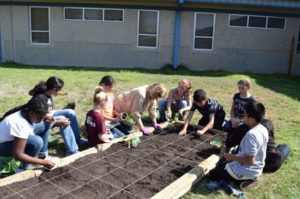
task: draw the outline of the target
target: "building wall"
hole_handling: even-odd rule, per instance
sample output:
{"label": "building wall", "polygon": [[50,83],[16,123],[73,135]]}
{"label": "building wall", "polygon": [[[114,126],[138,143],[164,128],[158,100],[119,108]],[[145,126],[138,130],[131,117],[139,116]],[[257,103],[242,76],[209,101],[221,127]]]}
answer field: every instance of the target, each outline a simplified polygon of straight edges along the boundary
{"label": "building wall", "polygon": [[[228,19],[229,15],[224,13],[216,13],[215,24],[215,34],[213,51],[197,51],[193,50],[193,32],[194,12],[183,12],[181,20],[181,46],[180,57],[181,63],[194,70],[221,70],[237,72],[243,72],[248,71],[266,73],[287,73],[288,69],[289,49],[291,44],[291,40],[298,32],[296,24],[299,19],[293,18],[286,18],[286,30],[249,28],[228,27]],[[294,64],[295,72],[299,71],[299,64]]]}
{"label": "building wall", "polygon": [[[158,49],[137,48],[137,31],[138,9],[124,9],[124,22],[102,22],[67,20],[63,20],[63,7],[50,7],[50,45],[30,45],[29,6],[0,6],[0,23],[2,51],[2,61],[13,61],[24,64],[64,66],[78,66],[112,68],[129,68],[136,67],[157,69],[168,63],[172,63],[174,33],[175,11],[160,11]],[[286,25],[285,30],[246,28],[228,27],[228,14],[222,13],[216,13],[215,26],[214,46],[212,51],[193,51],[194,12],[185,12],[181,16],[180,42],[179,62],[194,70],[221,70],[237,72],[243,72],[247,71],[267,73],[288,73],[289,50],[292,36],[297,37],[300,19],[294,18],[286,18]],[[300,74],[300,54],[295,53],[292,70],[293,74]]]}
{"label": "building wall", "polygon": [[[87,66],[114,68],[112,67],[125,68],[137,67],[148,68],[159,68],[165,64],[172,62],[174,22],[175,13],[170,11],[160,11],[159,36],[158,49],[153,49],[137,48],[137,28],[138,10],[124,10],[124,22],[101,22],[89,21],[63,20],[63,7],[50,7],[50,45],[37,45],[30,44],[29,15],[29,8],[24,6],[13,7],[14,16],[13,19],[14,28],[15,50],[15,57],[4,55],[4,61],[15,61],[23,64],[46,65],[75,66]],[[6,18],[5,21],[10,21],[10,18]],[[11,37],[3,36],[9,40]],[[3,12],[8,12],[6,7]],[[4,48],[5,52],[9,48]],[[6,30],[7,34],[11,31]]]}

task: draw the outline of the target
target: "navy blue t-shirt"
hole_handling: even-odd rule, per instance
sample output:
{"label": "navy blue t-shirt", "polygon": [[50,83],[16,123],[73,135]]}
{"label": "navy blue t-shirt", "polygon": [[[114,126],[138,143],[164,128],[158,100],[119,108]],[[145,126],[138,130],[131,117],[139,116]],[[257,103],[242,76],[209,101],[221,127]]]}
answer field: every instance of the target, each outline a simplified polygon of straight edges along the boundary
{"label": "navy blue t-shirt", "polygon": [[252,96],[251,96],[247,98],[241,98],[240,93],[236,93],[233,98],[234,105],[235,109],[234,110],[234,117],[236,117],[242,119],[245,117],[244,109],[244,105],[249,102],[254,102],[256,101],[254,97]]}
{"label": "navy blue t-shirt", "polygon": [[195,111],[196,109],[204,116],[202,117],[207,117],[211,114],[215,114],[215,116],[218,116],[219,114],[223,114],[224,112],[222,105],[221,105],[214,99],[208,97],[208,99],[205,105],[202,107],[197,106],[193,101],[193,103],[191,109],[191,111]]}

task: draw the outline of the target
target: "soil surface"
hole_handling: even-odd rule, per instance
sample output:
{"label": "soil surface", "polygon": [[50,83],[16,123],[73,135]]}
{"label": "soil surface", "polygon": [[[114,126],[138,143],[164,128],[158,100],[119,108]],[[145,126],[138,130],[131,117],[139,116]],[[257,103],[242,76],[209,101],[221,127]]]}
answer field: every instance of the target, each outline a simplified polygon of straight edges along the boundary
{"label": "soil surface", "polygon": [[139,146],[135,148],[128,148],[127,142],[114,144],[108,150],[83,157],[64,167],[45,172],[38,177],[19,182],[6,186],[0,187],[0,198],[13,199],[30,199],[34,198],[45,199],[51,199],[55,198],[64,199],[76,199],[80,198],[87,199],[99,198],[122,199],[141,199],[149,198],[163,189],[189,171],[196,165],[212,154],[218,154],[220,150],[212,147],[209,143],[213,139],[224,140],[224,136],[212,131],[198,137],[195,133],[197,129],[193,127],[189,127],[187,136],[178,136],[179,129],[173,129],[141,138],[141,142]]}

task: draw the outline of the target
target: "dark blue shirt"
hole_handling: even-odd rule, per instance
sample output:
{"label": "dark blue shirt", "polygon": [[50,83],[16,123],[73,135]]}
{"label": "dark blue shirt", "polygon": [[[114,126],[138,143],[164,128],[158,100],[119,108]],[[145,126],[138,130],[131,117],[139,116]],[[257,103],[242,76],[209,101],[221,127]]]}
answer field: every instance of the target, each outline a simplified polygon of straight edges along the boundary
{"label": "dark blue shirt", "polygon": [[224,112],[222,105],[221,105],[214,99],[208,97],[208,99],[204,106],[202,107],[197,106],[193,101],[193,103],[191,109],[191,111],[195,111],[196,109],[204,116],[202,117],[207,117],[212,114],[215,114],[216,116],[220,114],[223,114]]}

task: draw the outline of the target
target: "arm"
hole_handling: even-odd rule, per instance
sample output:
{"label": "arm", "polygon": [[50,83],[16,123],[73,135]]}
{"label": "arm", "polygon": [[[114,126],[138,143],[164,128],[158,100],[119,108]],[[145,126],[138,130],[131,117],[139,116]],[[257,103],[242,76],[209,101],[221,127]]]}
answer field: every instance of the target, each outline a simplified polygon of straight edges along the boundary
{"label": "arm", "polygon": [[179,135],[186,135],[187,128],[193,116],[194,112],[195,111],[190,111],[188,116],[185,121],[183,128],[179,133]]}
{"label": "arm", "polygon": [[173,99],[173,94],[172,89],[171,89],[168,94],[168,98],[166,99],[168,99],[167,108],[167,117],[170,118],[171,116],[171,106]]}
{"label": "arm", "polygon": [[234,128],[238,127],[239,123],[238,119],[239,121],[239,119],[234,117],[235,107],[234,101],[232,101],[231,109],[230,113],[231,115],[231,119],[232,127]]}
{"label": "arm", "polygon": [[179,111],[180,114],[183,114],[183,112],[190,110],[192,106],[192,97],[190,94],[187,101],[187,106],[184,108],[180,110]]}
{"label": "arm", "polygon": [[39,164],[44,166],[50,169],[51,168],[55,166],[54,163],[48,160],[35,158],[30,156],[25,153],[24,153],[27,141],[26,139],[23,139],[15,137],[15,139],[13,143],[13,157],[16,159],[21,161],[22,162],[35,164]]}
{"label": "arm", "polygon": [[242,164],[253,165],[255,161],[255,157],[253,156],[240,157],[230,153],[224,153],[224,156],[226,160],[231,161],[236,161]]}
{"label": "arm", "polygon": [[199,134],[203,134],[208,130],[212,128],[213,128],[214,124],[214,122],[215,114],[213,113],[214,114],[210,114],[209,117],[209,121],[206,126],[203,126],[205,127],[201,130],[198,130],[197,133]]}

